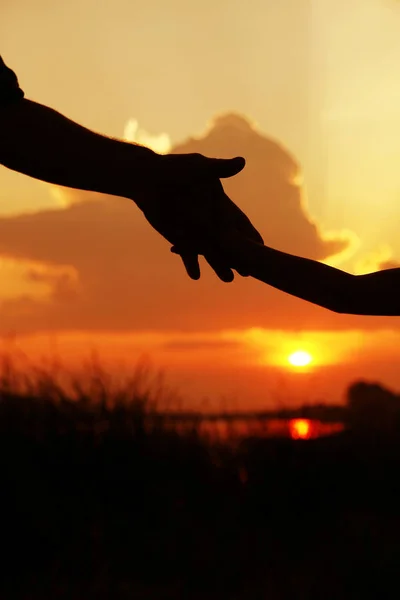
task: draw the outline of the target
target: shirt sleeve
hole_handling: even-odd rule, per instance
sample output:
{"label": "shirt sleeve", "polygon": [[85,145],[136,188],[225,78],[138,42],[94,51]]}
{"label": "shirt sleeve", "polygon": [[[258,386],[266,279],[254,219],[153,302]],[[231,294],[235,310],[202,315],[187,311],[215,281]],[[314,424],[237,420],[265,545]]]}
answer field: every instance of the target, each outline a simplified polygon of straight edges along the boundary
{"label": "shirt sleeve", "polygon": [[20,87],[18,81],[16,74],[9,68],[5,64],[3,60],[0,55],[0,107],[7,105],[12,104],[20,100],[24,97],[24,93]]}

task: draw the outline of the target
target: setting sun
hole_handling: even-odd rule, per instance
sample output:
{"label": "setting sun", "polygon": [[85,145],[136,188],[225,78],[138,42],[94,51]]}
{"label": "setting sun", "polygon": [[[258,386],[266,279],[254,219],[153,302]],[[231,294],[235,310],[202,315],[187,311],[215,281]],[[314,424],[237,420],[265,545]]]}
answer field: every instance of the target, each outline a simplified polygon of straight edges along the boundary
{"label": "setting sun", "polygon": [[294,419],[290,421],[289,427],[292,439],[309,439],[312,433],[311,422],[306,419]]}
{"label": "setting sun", "polygon": [[309,365],[312,361],[312,357],[309,353],[305,351],[300,350],[290,354],[288,358],[288,362],[293,366],[298,367],[303,367]]}

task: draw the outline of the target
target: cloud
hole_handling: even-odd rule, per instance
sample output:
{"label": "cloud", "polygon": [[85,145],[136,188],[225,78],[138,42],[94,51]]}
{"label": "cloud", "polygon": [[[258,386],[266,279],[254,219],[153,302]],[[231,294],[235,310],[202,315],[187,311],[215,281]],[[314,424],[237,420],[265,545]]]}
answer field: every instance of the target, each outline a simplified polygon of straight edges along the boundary
{"label": "cloud", "polygon": [[354,272],[359,275],[371,273],[392,268],[398,268],[400,264],[393,259],[392,251],[389,246],[385,245],[372,252],[367,254],[356,263]]}
{"label": "cloud", "polygon": [[[0,331],[26,332],[72,330],[89,331],[216,331],[254,327],[269,329],[332,329],[382,326],[386,321],[337,315],[282,293],[254,280],[238,278],[231,284],[222,284],[208,268],[203,268],[202,280],[195,282],[188,279],[178,257],[169,253],[169,244],[152,229],[132,202],[124,199],[68,190],[68,197],[78,199],[66,202],[65,208],[45,211],[0,219],[0,255],[41,264],[45,274],[34,274],[33,278],[51,287],[51,294],[44,299],[33,298],[26,294],[2,303]],[[348,251],[351,246],[351,237],[322,230],[308,212],[305,193],[301,183],[302,174],[299,165],[283,146],[263,135],[244,117],[233,114],[217,117],[203,136],[191,139],[173,148],[173,152],[200,152],[207,155],[224,157],[244,155],[248,165],[237,177],[223,181],[226,191],[250,217],[260,230],[267,244],[282,250],[320,260],[327,260]],[[52,269],[64,269],[64,274],[50,275]],[[72,269],[73,275],[65,276],[65,269]]]}
{"label": "cloud", "polygon": [[387,270],[391,269],[400,268],[400,263],[394,260],[389,260],[382,262],[379,266],[379,270]]}
{"label": "cloud", "polygon": [[191,138],[173,149],[174,152],[198,152],[211,156],[230,157],[240,155],[246,157],[246,168],[237,177],[223,181],[228,194],[247,212],[254,223],[259,224],[266,244],[281,250],[319,260],[331,258],[348,250],[354,242],[354,236],[344,232],[336,234],[322,230],[308,212],[307,199],[301,168],[297,161],[280,143],[267,137],[260,132],[256,123],[239,114],[231,113],[218,116],[209,124],[205,134],[196,138]]}
{"label": "cloud", "polygon": [[236,340],[212,339],[204,340],[193,335],[188,339],[175,339],[165,342],[164,349],[171,351],[200,351],[204,350],[208,351],[211,350],[224,351],[229,350],[242,349],[243,345],[240,341]]}
{"label": "cloud", "polygon": [[63,294],[76,288],[78,284],[78,276],[76,271],[73,267],[64,265],[52,266],[30,260],[18,260],[4,256],[0,258],[0,281],[5,283],[0,290],[0,301],[11,299],[20,296],[24,296],[34,298],[47,298],[58,292]]}
{"label": "cloud", "polygon": [[172,147],[171,139],[167,133],[153,134],[140,127],[138,121],[132,118],[127,123],[124,130],[124,139],[130,142],[149,147],[156,152],[163,154],[170,152]]}
{"label": "cloud", "polygon": [[69,207],[74,204],[85,202],[94,201],[101,197],[101,194],[94,193],[86,193],[73,189],[46,183],[46,188],[50,193],[52,197],[56,202],[55,208],[61,209],[65,209]]}

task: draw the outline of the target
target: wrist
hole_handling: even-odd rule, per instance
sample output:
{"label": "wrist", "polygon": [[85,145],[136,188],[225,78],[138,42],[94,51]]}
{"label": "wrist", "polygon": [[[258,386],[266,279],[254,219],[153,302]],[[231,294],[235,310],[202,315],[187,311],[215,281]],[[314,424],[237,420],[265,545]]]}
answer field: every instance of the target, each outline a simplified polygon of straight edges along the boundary
{"label": "wrist", "polygon": [[120,157],[118,168],[119,172],[119,180],[123,189],[121,195],[129,198],[135,202],[142,210],[146,204],[149,193],[149,189],[157,179],[161,168],[161,163],[162,155],[158,154],[149,148],[128,143],[123,145],[125,146],[122,158]]}

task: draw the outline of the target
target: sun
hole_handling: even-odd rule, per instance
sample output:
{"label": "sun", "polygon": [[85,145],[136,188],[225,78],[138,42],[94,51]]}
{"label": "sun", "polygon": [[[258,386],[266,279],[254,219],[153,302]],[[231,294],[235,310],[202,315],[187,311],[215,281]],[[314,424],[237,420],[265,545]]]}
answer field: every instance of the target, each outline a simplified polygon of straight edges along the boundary
{"label": "sun", "polygon": [[294,439],[309,439],[312,434],[312,430],[311,421],[306,419],[294,419],[289,422],[290,436]]}
{"label": "sun", "polygon": [[312,356],[307,352],[303,350],[298,350],[289,355],[287,361],[293,366],[299,368],[307,366],[313,361]]}

